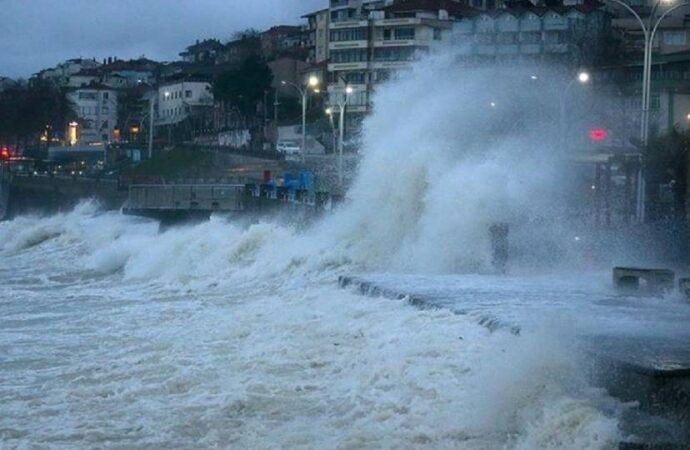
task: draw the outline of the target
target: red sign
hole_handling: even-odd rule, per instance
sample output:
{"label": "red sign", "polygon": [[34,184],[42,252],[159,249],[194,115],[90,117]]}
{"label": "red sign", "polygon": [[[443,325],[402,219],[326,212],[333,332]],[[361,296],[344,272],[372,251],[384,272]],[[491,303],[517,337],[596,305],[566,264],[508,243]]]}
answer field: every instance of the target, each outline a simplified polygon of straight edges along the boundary
{"label": "red sign", "polygon": [[606,139],[608,135],[608,132],[604,129],[598,128],[596,128],[589,131],[589,136],[591,140],[596,142],[600,142]]}

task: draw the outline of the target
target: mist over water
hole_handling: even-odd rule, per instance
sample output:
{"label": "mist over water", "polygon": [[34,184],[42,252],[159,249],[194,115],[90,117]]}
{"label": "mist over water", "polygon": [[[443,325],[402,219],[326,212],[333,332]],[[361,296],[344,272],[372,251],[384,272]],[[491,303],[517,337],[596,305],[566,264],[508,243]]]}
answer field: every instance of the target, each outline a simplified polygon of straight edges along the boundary
{"label": "mist over water", "polygon": [[444,311],[419,311],[400,301],[362,297],[336,287],[337,275],[349,273],[483,273],[491,271],[488,226],[495,222],[555,224],[535,234],[517,231],[515,271],[530,271],[529,261],[568,264],[567,224],[558,221],[561,166],[551,138],[553,98],[549,87],[533,84],[530,69],[462,71],[446,57],[425,61],[376,92],[374,113],[364,123],[360,169],[345,204],[316,224],[294,228],[269,219],[254,224],[242,218],[213,217],[211,222],[159,232],[156,223],[102,211],[92,202],[83,203],[71,212],[50,217],[22,217],[0,224],[0,304],[4,310],[0,323],[0,402],[0,439],[11,447],[36,445],[127,448],[165,447],[268,448],[613,448],[625,435],[619,424],[627,407],[586,382],[581,353],[572,338],[576,331],[559,326],[527,330],[518,338],[505,331],[490,332],[471,317]]}

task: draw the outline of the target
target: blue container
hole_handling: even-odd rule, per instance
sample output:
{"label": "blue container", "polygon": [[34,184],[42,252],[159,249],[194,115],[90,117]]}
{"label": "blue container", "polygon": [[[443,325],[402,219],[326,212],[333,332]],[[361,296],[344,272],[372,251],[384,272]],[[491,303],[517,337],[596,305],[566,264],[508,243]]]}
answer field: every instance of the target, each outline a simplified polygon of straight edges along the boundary
{"label": "blue container", "polygon": [[314,179],[315,177],[313,172],[309,171],[301,171],[299,175],[299,188],[304,190],[313,191],[314,187]]}
{"label": "blue container", "polygon": [[294,179],[293,174],[289,172],[285,172],[284,175],[284,186],[290,186],[290,184]]}

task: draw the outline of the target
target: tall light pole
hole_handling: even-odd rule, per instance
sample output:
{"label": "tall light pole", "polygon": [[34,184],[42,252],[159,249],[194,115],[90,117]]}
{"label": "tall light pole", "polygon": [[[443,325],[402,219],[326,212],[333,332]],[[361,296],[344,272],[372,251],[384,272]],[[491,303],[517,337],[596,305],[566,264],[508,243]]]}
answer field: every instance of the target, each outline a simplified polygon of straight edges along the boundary
{"label": "tall light pole", "polygon": [[302,118],[302,136],[301,155],[302,163],[305,163],[306,143],[306,114],[309,89],[311,88],[317,91],[319,83],[319,79],[315,76],[310,76],[305,86],[298,86],[297,84],[287,81],[281,81],[281,84],[285,86],[292,86],[301,94]]}
{"label": "tall light pole", "polygon": [[575,83],[585,84],[589,82],[590,78],[590,74],[585,71],[580,71],[575,78],[568,83],[561,94],[560,103],[560,148],[561,152],[565,152],[565,147],[567,127],[566,117],[567,113],[567,97],[570,90]]}
{"label": "tall light pole", "polygon": [[[659,26],[664,19],[672,12],[677,9],[684,6],[690,5],[690,2],[686,1],[676,4],[667,10],[657,18],[657,11],[662,4],[672,4],[675,0],[657,0],[652,8],[646,21],[629,5],[621,0],[609,0],[623,7],[634,16],[640,25],[644,36],[644,49],[642,98],[640,128],[640,141],[645,148],[649,137],[649,116],[651,93],[651,74],[653,47],[654,39]],[[645,218],[645,183],[643,177],[642,164],[637,177],[637,186],[636,215],[638,222],[644,222]]]}
{"label": "tall light pole", "polygon": [[335,105],[339,107],[339,128],[338,157],[338,175],[340,188],[343,186],[343,157],[344,135],[344,121],[346,109],[348,103],[349,97],[353,92],[353,88],[350,86],[346,86],[343,94]]}
{"label": "tall light pole", "polygon": [[329,122],[331,127],[332,133],[332,147],[334,152],[336,151],[337,143],[336,130],[333,116],[334,112],[332,107],[328,107],[325,111],[329,118]]}

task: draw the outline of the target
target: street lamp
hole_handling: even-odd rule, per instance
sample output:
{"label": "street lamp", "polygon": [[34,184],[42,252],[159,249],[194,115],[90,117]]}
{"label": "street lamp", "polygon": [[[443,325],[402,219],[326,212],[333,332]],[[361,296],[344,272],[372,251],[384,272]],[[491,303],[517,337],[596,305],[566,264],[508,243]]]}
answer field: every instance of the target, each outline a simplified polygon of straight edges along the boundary
{"label": "street lamp", "polygon": [[[344,121],[346,108],[348,103],[349,97],[354,91],[351,86],[345,86],[344,93],[334,106],[338,106],[339,110],[339,123],[338,162],[338,172],[339,184],[342,188],[343,182],[343,156],[344,134]],[[331,113],[332,115],[332,108]]]}
{"label": "street lamp", "polygon": [[333,117],[334,111],[332,107],[328,107],[324,112],[328,115],[331,128],[332,132],[332,147],[334,152],[335,152],[337,144],[336,130]]}
{"label": "street lamp", "polygon": [[651,73],[653,46],[654,39],[659,26],[664,19],[672,12],[677,9],[684,6],[690,5],[690,1],[685,1],[672,6],[657,18],[657,11],[662,4],[667,5],[673,4],[676,0],[658,0],[652,8],[646,22],[640,16],[632,7],[620,0],[609,0],[623,7],[635,17],[641,26],[645,40],[643,70],[642,106],[641,119],[640,139],[645,146],[648,141],[649,115],[651,92]]}
{"label": "street lamp", "polygon": [[[651,92],[651,73],[653,46],[654,39],[660,23],[673,11],[683,6],[690,5],[690,1],[685,1],[672,6],[657,18],[656,15],[657,11],[662,4],[671,5],[675,0],[658,0],[652,8],[646,22],[641,17],[632,7],[620,0],[609,0],[623,7],[634,16],[639,23],[643,32],[645,42],[644,49],[642,99],[640,129],[640,140],[643,146],[646,146],[648,142],[649,124],[649,115]],[[638,174],[636,210],[636,215],[639,222],[644,222],[645,212],[644,180],[641,165]]]}
{"label": "street lamp", "polygon": [[302,117],[302,140],[301,153],[302,163],[305,163],[306,143],[306,113],[308,96],[310,88],[316,92],[320,92],[318,88],[319,84],[319,79],[315,76],[310,76],[304,87],[299,86],[294,83],[285,80],[281,81],[281,85],[294,87],[301,95]]}
{"label": "street lamp", "polygon": [[589,73],[585,71],[580,71],[577,76],[568,83],[561,94],[560,103],[560,149],[563,153],[565,150],[565,136],[567,127],[566,126],[567,102],[567,97],[570,90],[575,83],[585,84],[589,82],[591,77]]}

